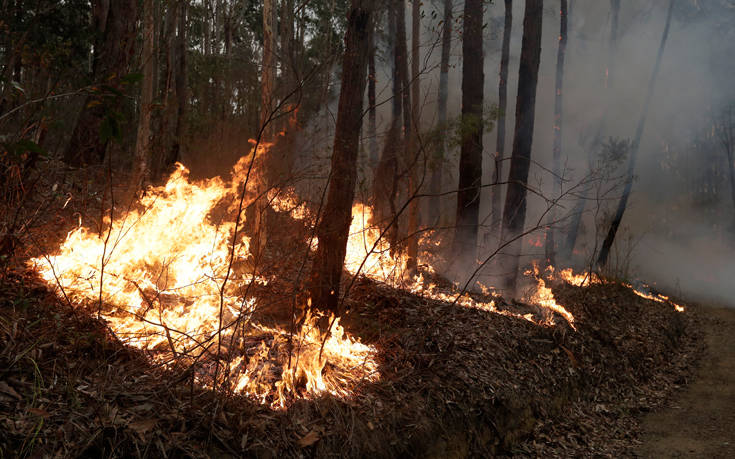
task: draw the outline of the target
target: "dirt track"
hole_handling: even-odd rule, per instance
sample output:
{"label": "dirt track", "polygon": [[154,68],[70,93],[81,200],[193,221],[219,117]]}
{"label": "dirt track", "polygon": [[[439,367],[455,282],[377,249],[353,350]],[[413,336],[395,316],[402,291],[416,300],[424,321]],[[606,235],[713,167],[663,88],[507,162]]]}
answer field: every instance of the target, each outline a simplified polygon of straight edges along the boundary
{"label": "dirt track", "polygon": [[735,309],[708,308],[703,311],[707,316],[703,324],[705,331],[706,350],[699,368],[691,384],[675,395],[666,408],[648,415],[643,420],[643,442],[637,453],[642,457],[659,458],[663,457],[720,458],[735,458]]}

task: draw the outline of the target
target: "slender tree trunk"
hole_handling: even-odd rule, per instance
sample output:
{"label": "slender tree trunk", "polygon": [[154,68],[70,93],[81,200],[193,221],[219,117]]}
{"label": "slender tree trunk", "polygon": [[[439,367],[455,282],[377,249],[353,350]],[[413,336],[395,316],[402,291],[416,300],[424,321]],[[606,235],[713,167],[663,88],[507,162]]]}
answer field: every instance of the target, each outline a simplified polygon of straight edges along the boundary
{"label": "slender tree trunk", "polygon": [[[559,199],[562,193],[561,160],[563,116],[563,88],[564,62],[567,43],[567,27],[568,15],[567,0],[560,0],[560,29],[556,68],[555,95],[553,134],[553,153],[554,195],[554,199]],[[546,231],[545,252],[547,264],[553,266],[555,262],[556,247],[555,242],[555,222],[557,214],[556,204],[553,204],[549,214],[549,225]]]}
{"label": "slender tree trunk", "polygon": [[525,223],[526,208],[527,182],[530,167],[532,142],[534,132],[535,104],[541,48],[543,4],[543,0],[526,0],[524,17],[522,46],[520,62],[518,90],[516,106],[514,136],[507,191],[503,214],[502,242],[516,240],[508,245],[507,250],[509,254],[504,285],[511,292],[515,292],[521,247],[520,237]]}
{"label": "slender tree trunk", "polygon": [[145,181],[149,179],[151,150],[150,146],[151,132],[151,119],[153,99],[153,49],[154,33],[153,0],[143,0],[143,20],[144,24],[143,37],[143,48],[141,57],[143,74],[141,91],[140,112],[137,134],[132,178],[129,190],[133,193],[138,191]]}
{"label": "slender tree trunk", "polygon": [[464,5],[462,89],[461,151],[459,165],[459,182],[458,186],[454,248],[462,265],[474,266],[476,259],[480,197],[480,190],[482,174],[483,97],[484,76],[483,35],[483,0],[466,0]]}
{"label": "slender tree trunk", "polygon": [[[389,40],[393,45],[392,80],[392,92],[391,105],[392,109],[391,122],[374,178],[373,187],[373,202],[377,217],[381,224],[396,219],[396,200],[398,176],[398,152],[403,150],[403,139],[401,126],[403,112],[402,97],[401,60],[406,56],[401,54],[401,47],[398,38],[398,5],[400,0],[393,0],[389,5],[388,13],[389,29]],[[395,247],[397,242],[398,226],[398,221],[396,220],[387,235],[391,247]]]}
{"label": "slender tree trunk", "polygon": [[[275,14],[274,0],[264,0],[263,5],[263,50],[261,76],[261,125],[265,124],[268,119],[271,115],[273,94],[275,83],[275,47],[276,43],[275,30],[276,19]],[[270,142],[272,135],[272,129],[266,127],[265,132],[265,140]]]}
{"label": "slender tree trunk", "polygon": [[372,169],[375,170],[379,161],[378,154],[376,108],[376,85],[377,81],[376,66],[376,48],[375,43],[376,21],[372,21],[370,33],[369,44],[368,71],[368,121],[369,153],[369,161]]}
{"label": "slender tree trunk", "polygon": [[453,15],[452,8],[452,0],[444,0],[444,14],[442,26],[442,42],[440,66],[440,75],[438,99],[438,127],[442,132],[432,165],[430,191],[432,195],[429,206],[429,220],[431,225],[437,225],[442,214],[441,209],[441,202],[442,176],[443,165],[446,147],[447,119],[449,60],[451,48],[451,39]]}
{"label": "slender tree trunk", "polygon": [[178,113],[177,112],[173,139],[170,150],[164,163],[165,167],[170,167],[176,162],[181,160],[183,140],[185,135],[186,117],[188,112],[187,75],[187,47],[186,43],[187,15],[189,0],[180,0],[180,5],[178,31],[176,39],[176,54],[175,88],[177,101],[176,105]]}
{"label": "slender tree trunk", "polygon": [[[93,2],[93,16],[95,24],[95,50],[93,60],[93,80],[97,83],[115,87],[120,85],[122,77],[128,73],[129,66],[134,54],[136,36],[137,0],[121,0],[108,2],[103,0]],[[64,161],[68,164],[76,166],[98,163],[104,159],[109,139],[100,138],[100,129],[108,112],[118,110],[120,98],[111,103],[91,104],[96,99],[92,96],[88,96],[79,115],[64,155]]]}
{"label": "slender tree trunk", "polygon": [[319,244],[313,265],[310,289],[313,306],[338,313],[340,284],[351,218],[351,211],[357,174],[357,155],[359,143],[359,134],[362,121],[363,96],[365,91],[370,19],[370,3],[366,0],[353,0],[348,19],[346,35],[341,89],[336,126],[334,147],[331,164],[331,177],[324,212],[317,228]]}
{"label": "slender tree trunk", "polygon": [[[494,157],[494,183],[499,184],[502,180],[502,173],[503,157],[505,152],[506,132],[507,90],[509,67],[510,44],[512,28],[512,0],[505,0],[505,10],[503,36],[499,77],[498,94],[498,103],[499,115],[497,123],[497,128],[496,147]],[[498,239],[501,232],[502,211],[501,206],[501,201],[502,187],[499,185],[495,185],[492,190],[491,215],[491,231]]]}
{"label": "slender tree trunk", "polygon": [[638,124],[633,142],[631,146],[625,186],[614,217],[607,235],[603,243],[597,262],[598,269],[604,267],[606,263],[618,229],[622,220],[632,188],[636,160],[640,146],[641,139],[644,131],[645,123],[652,98],[665,47],[669,32],[673,8],[675,0],[670,0],[666,22],[654,67],[653,72],[649,81],[647,92],[642,114]]}
{"label": "slender tree trunk", "polygon": [[[411,99],[412,103],[411,118],[411,134],[409,140],[408,156],[409,196],[413,196],[418,193],[418,185],[419,179],[418,174],[420,153],[419,148],[420,110],[420,82],[419,65],[420,55],[419,51],[420,45],[420,0],[412,0],[412,45],[411,68]],[[418,233],[420,200],[416,198],[409,203],[408,239],[407,250],[407,268],[410,273],[417,271],[418,261]]]}

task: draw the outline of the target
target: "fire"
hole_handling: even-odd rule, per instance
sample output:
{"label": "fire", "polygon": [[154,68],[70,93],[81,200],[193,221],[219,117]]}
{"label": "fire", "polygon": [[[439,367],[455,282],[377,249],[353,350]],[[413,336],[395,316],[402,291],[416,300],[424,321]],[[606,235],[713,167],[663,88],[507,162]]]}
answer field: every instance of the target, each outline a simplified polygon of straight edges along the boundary
{"label": "fire", "polygon": [[[576,330],[574,316],[561,305],[557,303],[552,291],[546,284],[546,282],[541,274],[538,263],[534,262],[531,270],[525,272],[526,275],[535,279],[537,283],[529,296],[530,302],[534,304],[555,312],[564,317],[572,328]],[[548,273],[549,277],[553,277],[554,267],[548,267]]]}
{"label": "fire", "polygon": [[659,293],[655,293],[648,291],[649,287],[643,283],[641,288],[636,288],[630,284],[624,283],[623,285],[631,290],[640,297],[653,301],[664,304],[669,304],[674,307],[677,312],[685,312],[685,307],[673,301],[667,296]]}
{"label": "fire", "polygon": [[[323,393],[348,396],[356,380],[377,380],[376,349],[347,336],[337,319],[331,318],[330,332],[325,334],[316,325],[319,318],[308,315],[294,332],[258,323],[252,318],[258,307],[258,298],[248,293],[250,285],[268,285],[269,279],[257,276],[249,266],[249,240],[239,232],[234,241],[238,191],[247,173],[250,154],[236,163],[229,181],[216,178],[199,181],[190,180],[187,169],[180,164],[164,186],[148,188],[144,197],[123,216],[104,222],[107,230],[99,234],[80,227],[70,232],[56,255],[31,260],[44,280],[76,304],[96,306],[113,331],[123,342],[146,351],[156,361],[165,365],[199,362],[204,369],[197,374],[198,381],[205,386],[228,387],[274,406],[284,406],[290,398],[313,396]],[[293,218],[309,218],[308,211],[296,200],[292,191],[267,197],[276,211],[288,211]],[[255,189],[258,177],[251,175],[247,190]],[[259,147],[257,155],[265,153],[268,145]]]}
{"label": "fire", "polygon": [[349,232],[344,268],[353,275],[358,272],[372,279],[389,283],[395,286],[399,286],[406,269],[406,257],[401,254],[392,257],[390,245],[385,237],[381,238],[381,229],[372,225],[373,214],[371,208],[363,204],[357,203],[352,208],[352,220]]}

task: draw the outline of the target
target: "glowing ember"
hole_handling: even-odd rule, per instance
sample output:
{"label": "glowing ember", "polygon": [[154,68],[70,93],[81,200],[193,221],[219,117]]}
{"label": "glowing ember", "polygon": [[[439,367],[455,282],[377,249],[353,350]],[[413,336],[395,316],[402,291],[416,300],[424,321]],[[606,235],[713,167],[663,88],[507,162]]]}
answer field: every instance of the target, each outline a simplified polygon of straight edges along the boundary
{"label": "glowing ember", "polygon": [[[70,232],[56,255],[32,260],[42,277],[77,303],[97,306],[113,332],[125,343],[147,351],[153,359],[164,364],[201,362],[204,369],[197,374],[200,383],[210,386],[230,387],[275,406],[283,406],[288,398],[310,396],[326,393],[348,396],[357,380],[373,381],[378,378],[374,358],[376,350],[346,336],[336,319],[326,337],[316,326],[317,318],[307,317],[291,337],[288,331],[264,326],[251,320],[257,308],[257,298],[244,295],[249,284],[267,284],[269,280],[254,276],[249,264],[249,239],[239,234],[232,248],[238,188],[244,180],[250,156],[235,164],[229,183],[219,178],[190,182],[187,169],[180,164],[164,186],[149,188],[140,202],[123,217],[105,222],[109,230],[99,235],[81,227]],[[291,192],[269,196],[275,210],[288,211],[293,218],[305,218],[309,215]],[[251,176],[247,187],[254,190],[257,183]],[[226,358],[220,369],[217,363],[219,356]],[[261,147],[257,153],[262,155],[267,147]]]}

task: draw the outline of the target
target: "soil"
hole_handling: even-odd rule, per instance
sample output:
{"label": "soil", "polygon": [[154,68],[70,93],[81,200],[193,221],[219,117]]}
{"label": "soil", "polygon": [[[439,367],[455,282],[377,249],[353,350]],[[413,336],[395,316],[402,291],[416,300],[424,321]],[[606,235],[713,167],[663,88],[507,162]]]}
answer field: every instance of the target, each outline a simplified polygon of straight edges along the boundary
{"label": "soil", "polygon": [[638,456],[660,458],[665,457],[730,458],[735,457],[735,308],[705,308],[703,328],[706,349],[694,380],[673,397],[667,407],[660,411],[648,414],[643,420],[642,444],[637,452]]}

